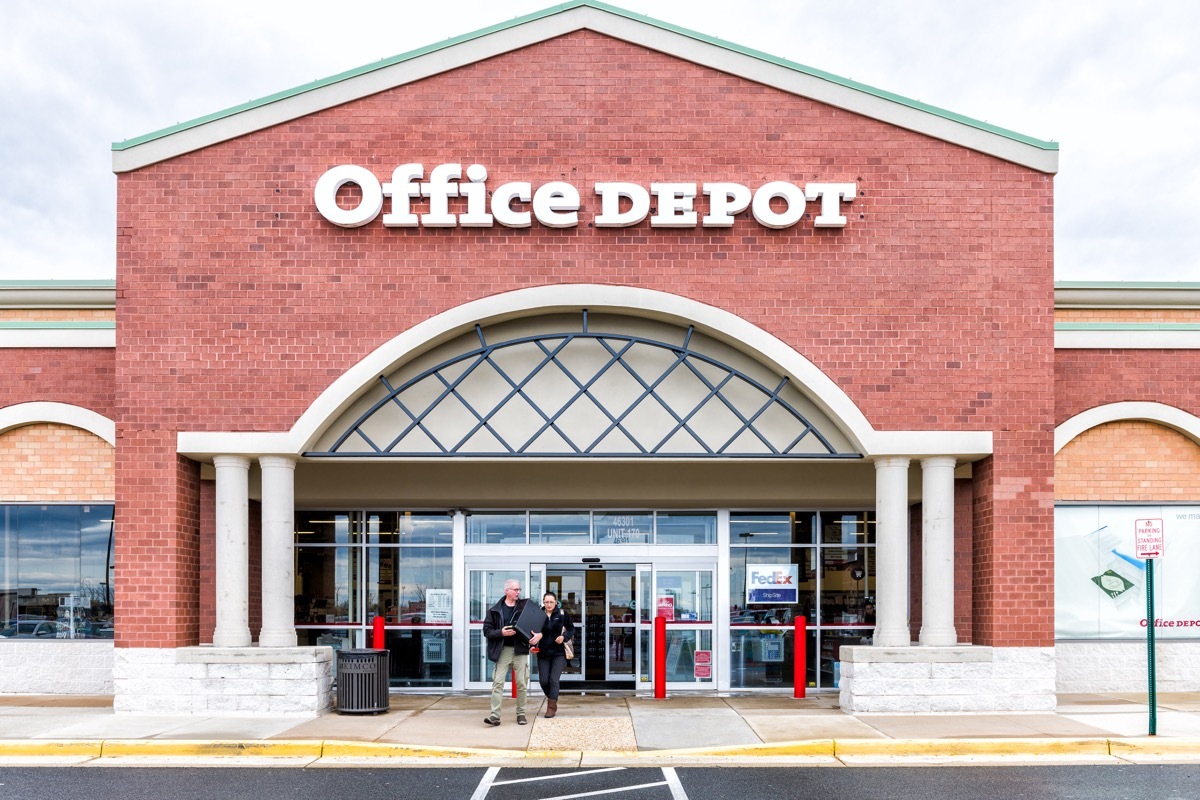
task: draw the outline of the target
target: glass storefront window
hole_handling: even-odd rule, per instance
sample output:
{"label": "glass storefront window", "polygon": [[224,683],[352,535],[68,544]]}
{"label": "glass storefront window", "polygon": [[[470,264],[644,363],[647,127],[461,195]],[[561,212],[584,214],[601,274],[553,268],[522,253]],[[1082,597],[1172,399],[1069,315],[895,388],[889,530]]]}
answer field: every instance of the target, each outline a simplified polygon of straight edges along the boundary
{"label": "glass storefront window", "polygon": [[595,544],[643,544],[651,542],[653,537],[654,515],[648,512],[596,512],[593,516],[593,535]]}
{"label": "glass storefront window", "polygon": [[396,687],[447,686],[451,685],[453,656],[450,630],[387,630],[385,637],[385,647],[390,651],[389,668],[389,685]]}
{"label": "glass storefront window", "polygon": [[876,527],[873,513],[864,511],[844,512],[824,511],[820,514],[822,530],[821,542],[825,544],[835,544],[854,545],[875,544]]}
{"label": "glass storefront window", "polygon": [[540,512],[530,512],[529,517],[529,543],[534,544],[586,544],[590,542],[590,514],[586,512],[556,512],[552,513]]}
{"label": "glass storefront window", "polygon": [[865,625],[874,627],[875,622],[875,609],[873,599],[875,592],[875,568],[873,547],[839,548],[827,547],[822,549],[821,559],[821,625],[828,626]]}
{"label": "glass storefront window", "polygon": [[[737,628],[731,631],[731,688],[795,688],[795,629],[783,629],[778,631]],[[811,631],[806,633],[806,685],[815,685],[814,665],[816,661],[816,633]]]}
{"label": "glass storefront window", "polygon": [[316,546],[298,546],[295,551],[297,588],[296,605],[296,624],[338,625],[361,622],[361,611],[358,596],[361,583],[360,564],[363,554],[362,548]]}
{"label": "glass storefront window", "polygon": [[716,515],[710,512],[703,513],[685,512],[658,512],[656,516],[656,543],[661,544],[712,544],[716,542]]}
{"label": "glass storefront window", "polygon": [[761,513],[733,512],[730,519],[730,539],[733,544],[778,545],[799,544],[815,544],[815,535],[816,515],[812,512],[778,513]]}
{"label": "glass storefront window", "polygon": [[113,505],[38,505],[0,505],[0,637],[7,639],[114,639],[112,565],[114,524]]}
{"label": "glass storefront window", "polygon": [[[803,616],[815,625],[816,574],[815,565],[815,548],[783,547],[737,547],[731,549],[730,568],[730,622],[732,626],[792,625],[797,617]],[[776,575],[782,575],[786,581],[795,581],[795,599],[787,595],[777,600],[766,599],[755,592],[756,587],[770,586],[765,581]],[[782,583],[780,592],[785,592],[788,586]],[[752,576],[758,579],[757,583],[751,581]]]}
{"label": "glass storefront window", "polygon": [[[449,625],[452,594],[452,547],[420,547],[371,548],[367,553],[368,581],[367,615],[369,620],[382,614],[387,625]],[[427,612],[427,605],[432,605],[432,617]]]}
{"label": "glass storefront window", "polygon": [[514,513],[482,513],[476,512],[467,518],[467,544],[524,544],[527,539],[527,517],[524,512]]}
{"label": "glass storefront window", "polygon": [[309,511],[297,510],[296,515],[296,541],[297,545],[314,544],[350,544],[352,532],[356,540],[360,537],[360,532],[352,526],[352,516],[349,512]]}

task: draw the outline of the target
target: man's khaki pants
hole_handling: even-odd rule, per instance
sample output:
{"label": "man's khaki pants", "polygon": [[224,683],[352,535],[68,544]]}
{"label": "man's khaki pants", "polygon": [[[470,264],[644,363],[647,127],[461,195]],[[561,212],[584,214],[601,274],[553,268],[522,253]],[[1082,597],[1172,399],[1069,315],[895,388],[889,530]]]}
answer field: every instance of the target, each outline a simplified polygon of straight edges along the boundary
{"label": "man's khaki pants", "polygon": [[517,685],[516,714],[520,716],[525,714],[529,676],[529,657],[525,655],[515,656],[515,647],[504,646],[499,659],[495,665],[495,670],[492,684],[491,703],[491,716],[500,720],[502,699],[504,692],[504,685],[510,669],[514,669]]}

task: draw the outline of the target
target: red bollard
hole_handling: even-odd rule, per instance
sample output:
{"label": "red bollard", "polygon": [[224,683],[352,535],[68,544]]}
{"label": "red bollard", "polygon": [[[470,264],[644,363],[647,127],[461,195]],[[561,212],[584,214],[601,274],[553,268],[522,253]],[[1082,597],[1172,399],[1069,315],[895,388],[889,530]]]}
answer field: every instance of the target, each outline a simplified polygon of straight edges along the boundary
{"label": "red bollard", "polygon": [[657,616],[654,621],[654,699],[665,699],[666,695],[666,618],[662,616]]}
{"label": "red bollard", "polygon": [[372,647],[378,650],[385,649],[385,635],[384,631],[385,625],[385,621],[383,617],[377,616],[373,620]]}
{"label": "red bollard", "polygon": [[512,698],[516,699],[518,694],[517,679],[515,668],[513,668],[510,674],[512,686],[511,693]]}
{"label": "red bollard", "polygon": [[807,622],[806,617],[799,617],[795,619],[794,648],[794,699],[802,699],[806,698],[807,636],[806,632]]}

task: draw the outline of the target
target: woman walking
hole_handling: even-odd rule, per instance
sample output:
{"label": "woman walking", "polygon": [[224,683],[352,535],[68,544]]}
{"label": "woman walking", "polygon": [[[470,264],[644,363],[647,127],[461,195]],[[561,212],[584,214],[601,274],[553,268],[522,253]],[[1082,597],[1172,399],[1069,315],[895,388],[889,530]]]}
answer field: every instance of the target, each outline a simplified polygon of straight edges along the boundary
{"label": "woman walking", "polygon": [[574,635],[574,626],[568,615],[558,604],[556,595],[552,592],[546,592],[543,597],[543,605],[547,618],[542,629],[542,635],[538,642],[538,678],[540,686],[547,699],[547,709],[543,717],[553,718],[557,711],[561,675],[566,663],[564,643],[572,640]]}

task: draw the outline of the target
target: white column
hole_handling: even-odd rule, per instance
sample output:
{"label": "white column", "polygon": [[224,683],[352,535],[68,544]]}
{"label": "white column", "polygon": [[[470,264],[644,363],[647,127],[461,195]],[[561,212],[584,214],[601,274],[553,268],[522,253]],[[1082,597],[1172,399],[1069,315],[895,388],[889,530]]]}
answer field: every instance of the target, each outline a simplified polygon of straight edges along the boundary
{"label": "white column", "polygon": [[215,554],[216,610],[216,623],[212,643],[217,647],[242,647],[251,645],[251,636],[248,625],[249,587],[248,473],[250,462],[248,458],[239,456],[215,456],[214,461],[216,476],[216,550]]}
{"label": "white column", "polygon": [[295,647],[298,641],[294,621],[294,597],[295,591],[294,568],[294,483],[295,461],[285,457],[261,457],[260,462],[262,473],[262,570],[261,583],[262,605],[262,627],[259,637],[259,647]]}
{"label": "white column", "polygon": [[908,621],[909,582],[908,577],[908,470],[910,459],[901,457],[888,457],[875,460],[876,476],[876,549],[877,563],[876,586],[876,626],[872,642],[876,646],[909,646],[911,642]]}
{"label": "white column", "polygon": [[953,646],[958,643],[954,622],[954,481],[955,459],[948,457],[933,457],[921,459],[923,488],[922,501],[922,625],[918,642],[925,646]]}

